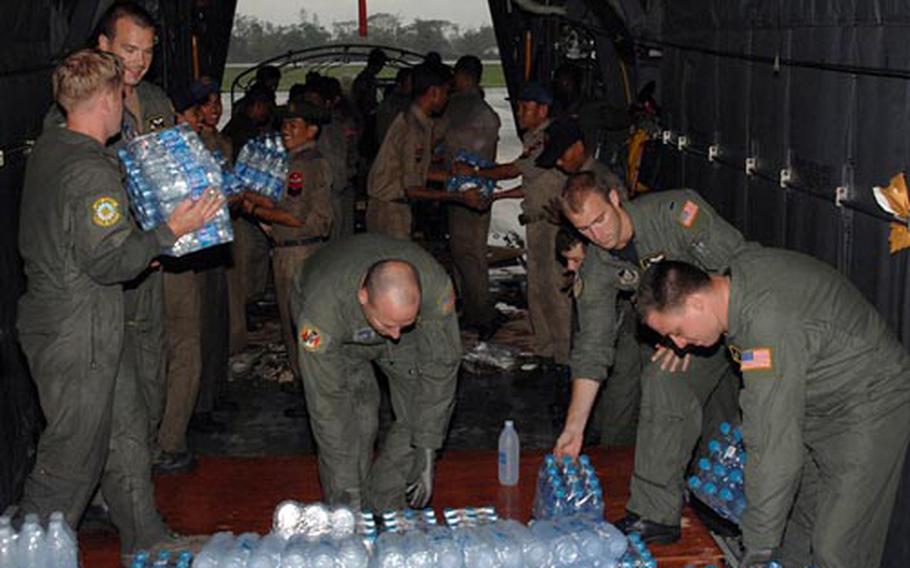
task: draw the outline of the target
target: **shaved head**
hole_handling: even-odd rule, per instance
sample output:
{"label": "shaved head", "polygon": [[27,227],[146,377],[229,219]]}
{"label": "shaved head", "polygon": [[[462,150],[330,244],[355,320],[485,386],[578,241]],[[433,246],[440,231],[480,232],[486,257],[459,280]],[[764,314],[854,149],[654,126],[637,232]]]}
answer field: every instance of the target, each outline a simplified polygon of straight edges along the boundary
{"label": "shaved head", "polygon": [[358,295],[364,314],[370,324],[380,335],[397,340],[400,336],[402,329],[411,326],[416,320],[421,305],[421,286],[418,272],[412,264],[401,260],[390,259],[377,262],[368,269]]}

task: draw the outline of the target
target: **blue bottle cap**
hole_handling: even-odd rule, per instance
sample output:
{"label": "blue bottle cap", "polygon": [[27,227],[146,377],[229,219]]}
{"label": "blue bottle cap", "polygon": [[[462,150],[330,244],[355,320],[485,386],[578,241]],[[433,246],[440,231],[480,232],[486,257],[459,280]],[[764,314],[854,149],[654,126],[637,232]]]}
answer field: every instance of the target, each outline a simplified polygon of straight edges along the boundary
{"label": "blue bottle cap", "polygon": [[688,482],[688,486],[692,489],[698,489],[701,485],[701,481],[698,477],[693,475],[689,477]]}
{"label": "blue bottle cap", "polygon": [[727,476],[728,472],[727,468],[723,464],[717,463],[713,465],[713,472],[716,476],[721,477]]}
{"label": "blue bottle cap", "polygon": [[715,439],[711,439],[708,444],[708,448],[710,453],[719,453],[721,450],[721,446],[719,442]]}
{"label": "blue bottle cap", "polygon": [[709,482],[704,483],[702,487],[705,494],[709,495],[713,495],[717,490],[715,484],[709,481]]}
{"label": "blue bottle cap", "polygon": [[698,462],[698,466],[700,470],[705,471],[710,471],[711,469],[711,461],[706,458],[700,458]]}
{"label": "blue bottle cap", "polygon": [[722,422],[719,427],[720,432],[724,435],[728,435],[731,432],[732,428],[731,424],[727,422]]}

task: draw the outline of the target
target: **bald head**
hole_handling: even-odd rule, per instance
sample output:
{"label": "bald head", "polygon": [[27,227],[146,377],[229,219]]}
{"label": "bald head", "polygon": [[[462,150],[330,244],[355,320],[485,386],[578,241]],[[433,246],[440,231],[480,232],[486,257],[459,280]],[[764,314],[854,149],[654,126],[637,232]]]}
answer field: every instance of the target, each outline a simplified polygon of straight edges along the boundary
{"label": "bald head", "polygon": [[414,266],[405,261],[392,259],[377,262],[368,269],[362,287],[357,295],[368,322],[381,335],[394,339],[399,339],[402,329],[413,324],[419,312],[421,300],[421,288],[419,276]]}

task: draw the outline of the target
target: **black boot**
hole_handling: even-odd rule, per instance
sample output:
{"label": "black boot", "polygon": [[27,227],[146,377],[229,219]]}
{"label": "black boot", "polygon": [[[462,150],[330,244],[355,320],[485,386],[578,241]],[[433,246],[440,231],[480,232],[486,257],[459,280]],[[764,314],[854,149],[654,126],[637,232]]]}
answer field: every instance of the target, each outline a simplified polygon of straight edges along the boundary
{"label": "black boot", "polygon": [[658,544],[669,544],[678,541],[681,535],[680,526],[666,525],[650,521],[643,519],[635,513],[627,512],[627,515],[615,523],[615,526],[625,534],[638,533],[643,541],[647,544],[655,543]]}

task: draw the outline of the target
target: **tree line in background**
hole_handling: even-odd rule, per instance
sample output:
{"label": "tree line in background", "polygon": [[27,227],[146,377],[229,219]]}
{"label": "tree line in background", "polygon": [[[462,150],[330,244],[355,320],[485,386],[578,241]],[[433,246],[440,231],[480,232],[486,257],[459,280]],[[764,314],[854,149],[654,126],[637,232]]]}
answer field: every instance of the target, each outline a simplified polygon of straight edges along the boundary
{"label": "tree line in background", "polygon": [[324,45],[328,43],[360,43],[389,45],[422,53],[438,51],[446,61],[469,53],[481,57],[496,57],[497,49],[496,40],[492,26],[462,30],[458,25],[446,20],[430,19],[416,19],[406,24],[399,16],[386,13],[378,13],[368,17],[368,37],[362,39],[358,34],[358,24],[355,20],[334,22],[329,29],[319,23],[318,18],[301,9],[297,23],[277,24],[239,13],[235,18],[228,55],[228,63],[253,63],[289,51]]}

